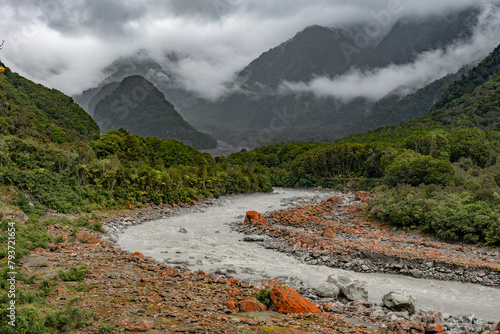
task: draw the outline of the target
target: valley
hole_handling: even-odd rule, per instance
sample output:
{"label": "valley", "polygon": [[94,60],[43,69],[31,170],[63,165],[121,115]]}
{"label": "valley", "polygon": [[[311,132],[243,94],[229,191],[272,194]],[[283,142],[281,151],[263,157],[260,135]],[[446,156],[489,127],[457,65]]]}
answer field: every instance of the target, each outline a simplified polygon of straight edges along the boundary
{"label": "valley", "polygon": [[47,5],[5,1],[0,50],[0,334],[98,333],[163,333],[309,334],[324,333],[423,334],[500,334],[500,5],[497,0],[429,1],[382,0],[345,4],[341,1],[277,2],[242,2],[237,0],[153,2],[139,6],[130,2],[58,2]]}

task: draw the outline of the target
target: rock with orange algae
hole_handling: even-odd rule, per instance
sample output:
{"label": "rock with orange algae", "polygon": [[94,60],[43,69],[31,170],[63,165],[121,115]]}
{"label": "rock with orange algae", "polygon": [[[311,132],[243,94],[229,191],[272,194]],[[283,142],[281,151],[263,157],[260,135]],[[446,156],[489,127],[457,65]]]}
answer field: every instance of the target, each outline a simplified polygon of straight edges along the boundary
{"label": "rock with orange algae", "polygon": [[254,211],[247,211],[246,214],[245,218],[244,223],[265,224],[267,223],[261,213]]}
{"label": "rock with orange algae", "polygon": [[282,313],[312,313],[321,314],[321,311],[315,304],[301,296],[301,295],[292,288],[283,286],[276,286],[271,291],[271,300],[274,308],[277,312]]}
{"label": "rock with orange algae", "polygon": [[267,307],[262,303],[254,298],[253,299],[249,299],[239,302],[239,307],[242,312],[255,312],[266,311]]}

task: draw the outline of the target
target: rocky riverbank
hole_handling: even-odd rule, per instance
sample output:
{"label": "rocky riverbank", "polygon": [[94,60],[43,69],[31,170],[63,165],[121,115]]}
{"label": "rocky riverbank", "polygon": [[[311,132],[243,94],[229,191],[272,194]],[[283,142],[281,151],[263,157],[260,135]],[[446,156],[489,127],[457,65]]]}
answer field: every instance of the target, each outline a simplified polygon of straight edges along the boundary
{"label": "rocky riverbank", "polygon": [[[278,304],[297,303],[298,309],[269,309],[255,299],[259,289],[246,282],[228,278],[220,278],[204,273],[170,268],[138,253],[131,253],[118,249],[111,244],[100,239],[98,235],[80,229],[78,233],[66,226],[53,225],[48,228],[49,233],[65,240],[46,249],[37,249],[22,261],[23,272],[48,279],[51,283],[31,284],[22,288],[34,292],[47,287],[51,290],[46,302],[50,309],[60,309],[70,306],[83,308],[96,313],[96,317],[89,320],[86,327],[78,329],[78,333],[245,333],[350,333],[371,332],[364,324],[352,324],[328,313],[310,311],[299,308],[309,302],[299,296],[282,296],[274,300]],[[63,273],[71,272],[72,267],[85,272],[81,281],[61,279]]]}
{"label": "rocky riverbank", "polygon": [[[65,241],[53,245],[48,249],[39,249],[23,260],[23,271],[50,279],[48,305],[54,309],[72,305],[95,311],[97,315],[88,326],[78,329],[81,333],[135,333],[331,333],[436,333],[442,331],[449,333],[500,333],[497,323],[482,321],[472,315],[458,316],[418,308],[404,292],[391,293],[378,303],[368,302],[364,296],[363,284],[340,277],[329,277],[320,289],[307,287],[294,277],[277,277],[277,280],[243,281],[232,279],[229,271],[210,274],[189,271],[179,266],[174,268],[145,257],[139,253],[130,253],[117,248],[112,244],[124,228],[151,220],[191,212],[204,211],[208,206],[221,205],[225,199],[213,199],[206,202],[179,206],[131,208],[125,210],[99,213],[108,232],[101,236],[87,230],[55,225],[48,228],[49,233]],[[465,261],[461,268],[472,277],[483,278],[475,284],[498,285],[489,271],[495,269],[498,254],[494,250],[448,245],[418,236],[404,234],[363,221],[363,207],[370,194],[347,195],[344,199],[334,197],[326,201],[325,192],[311,203],[311,199],[295,198],[282,204],[285,210],[267,214],[265,218],[257,213],[244,221],[234,224],[233,228],[246,233],[247,241],[259,241],[270,247],[300,258],[310,264],[329,264],[350,269],[396,272],[408,275],[413,268],[411,261],[423,260],[422,276],[434,272],[448,274],[440,269],[459,261]],[[81,282],[61,281],[58,274],[83,266],[87,269]],[[380,264],[363,255],[371,253],[392,256],[394,262],[385,263],[386,257],[374,257]],[[408,256],[410,248],[417,254],[433,253],[422,259]],[[391,246],[392,255],[382,252],[385,241]],[[35,291],[43,287],[33,284],[24,288]],[[445,258],[450,261],[438,261],[435,257]],[[355,247],[356,242],[369,248]],[[377,238],[369,239],[372,234]]]}
{"label": "rocky riverbank", "polygon": [[344,197],[333,197],[321,203],[304,205],[291,210],[277,211],[269,214],[262,220],[257,219],[235,224],[234,230],[252,236],[267,236],[264,246],[296,257],[305,263],[362,272],[377,272],[411,276],[417,278],[423,278],[480,284],[487,286],[500,287],[500,254],[498,249],[482,248],[463,245],[455,245],[437,241],[418,233],[396,230],[367,221],[364,212],[364,208],[371,195],[367,193],[360,192],[355,195]]}

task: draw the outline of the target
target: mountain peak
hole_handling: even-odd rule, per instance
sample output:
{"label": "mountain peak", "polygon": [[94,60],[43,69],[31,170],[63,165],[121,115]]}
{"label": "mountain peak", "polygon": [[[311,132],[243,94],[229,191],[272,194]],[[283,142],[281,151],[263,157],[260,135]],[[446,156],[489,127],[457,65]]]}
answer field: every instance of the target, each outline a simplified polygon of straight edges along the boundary
{"label": "mountain peak", "polygon": [[166,100],[164,94],[157,89],[155,85],[140,75],[133,75],[124,78],[112,92],[100,100],[95,107],[94,117],[100,126],[103,133],[108,131],[122,128],[133,134],[144,136],[149,136],[166,139],[175,139],[198,148],[206,149],[216,147],[216,140],[210,136],[196,130],[182,118],[171,103]]}

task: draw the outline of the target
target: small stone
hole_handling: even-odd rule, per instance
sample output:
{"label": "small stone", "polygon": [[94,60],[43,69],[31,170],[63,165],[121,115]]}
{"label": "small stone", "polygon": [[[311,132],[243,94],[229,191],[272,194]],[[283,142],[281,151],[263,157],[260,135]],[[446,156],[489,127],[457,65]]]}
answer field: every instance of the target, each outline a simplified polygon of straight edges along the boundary
{"label": "small stone", "polygon": [[425,328],[425,332],[428,333],[438,333],[443,332],[442,326],[439,324],[430,324]]}
{"label": "small stone", "polygon": [[336,238],[336,234],[334,232],[331,228],[326,228],[322,233],[321,235],[324,237],[329,238]]}
{"label": "small stone", "polygon": [[243,239],[244,242],[261,242],[266,240],[266,236],[262,235],[247,235],[249,236],[245,236]]}
{"label": "small stone", "polygon": [[231,310],[235,309],[236,308],[236,304],[234,300],[231,300],[226,303],[226,307]]}
{"label": "small stone", "polygon": [[257,288],[271,290],[275,287],[278,286],[282,285],[278,280],[274,279],[262,279],[256,285]]}
{"label": "small stone", "polygon": [[150,330],[151,329],[151,325],[146,321],[141,321],[137,323],[126,327],[125,329],[126,331],[145,332]]}
{"label": "small stone", "polygon": [[184,228],[180,228],[179,231],[179,233],[187,233],[188,231]]}
{"label": "small stone", "polygon": [[159,302],[163,301],[163,298],[157,294],[153,294],[155,295],[151,296],[148,300],[155,303],[159,303]]}

